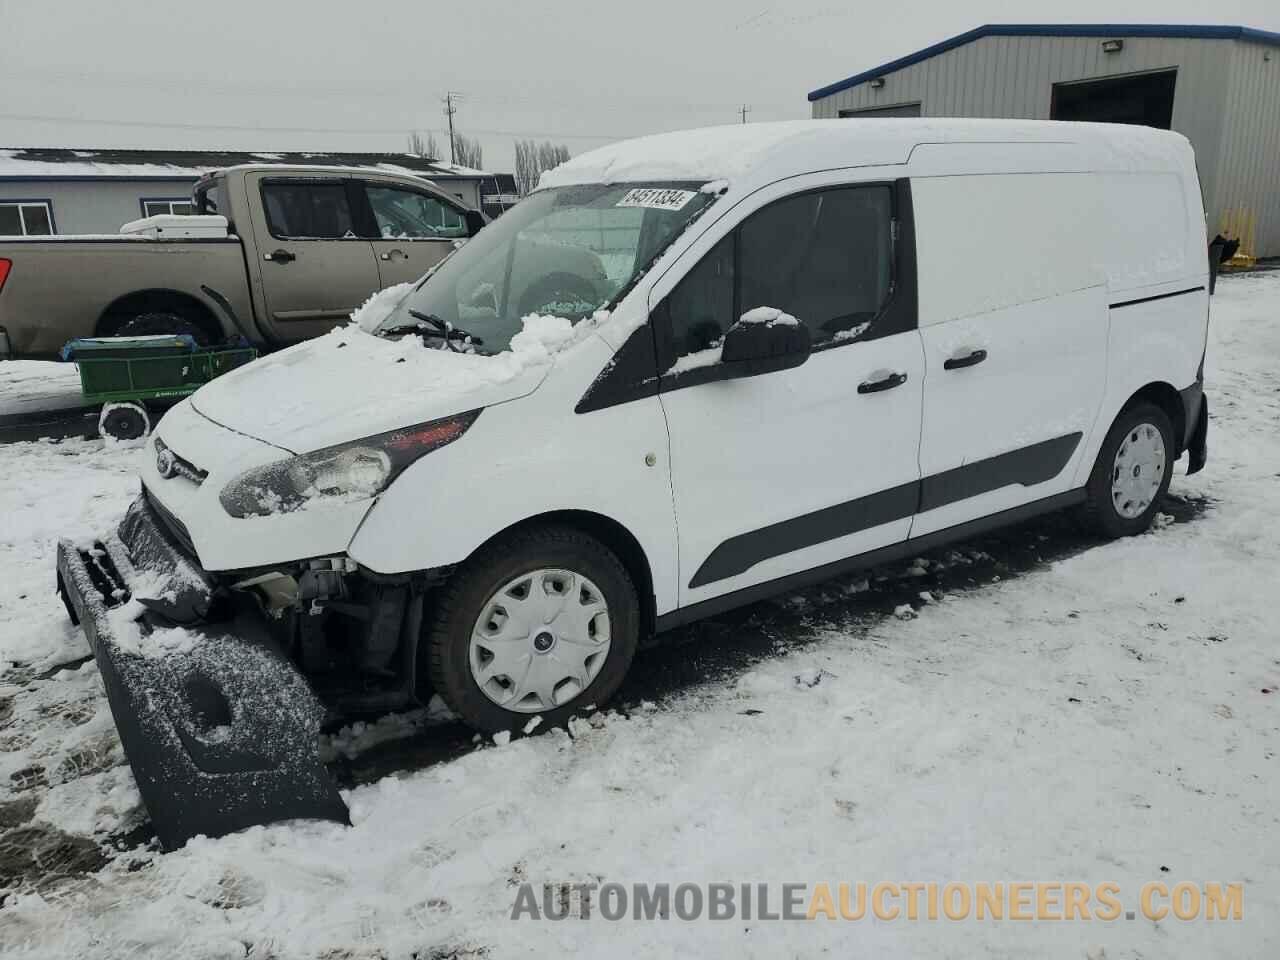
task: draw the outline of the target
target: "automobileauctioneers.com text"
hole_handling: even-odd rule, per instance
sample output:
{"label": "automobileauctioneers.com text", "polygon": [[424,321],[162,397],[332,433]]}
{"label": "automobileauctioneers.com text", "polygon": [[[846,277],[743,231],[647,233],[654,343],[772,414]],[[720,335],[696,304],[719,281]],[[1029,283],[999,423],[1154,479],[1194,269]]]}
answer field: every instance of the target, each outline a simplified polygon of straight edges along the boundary
{"label": "automobileauctioneers.com text", "polygon": [[940,882],[823,882],[767,883],[545,883],[539,889],[527,882],[518,887],[510,919],[653,920],[860,921],[872,918],[881,921],[1062,921],[1179,920],[1238,921],[1244,917],[1243,883],[1149,881],[1141,886],[1132,899],[1123,895],[1120,883],[1090,883],[1071,881]]}

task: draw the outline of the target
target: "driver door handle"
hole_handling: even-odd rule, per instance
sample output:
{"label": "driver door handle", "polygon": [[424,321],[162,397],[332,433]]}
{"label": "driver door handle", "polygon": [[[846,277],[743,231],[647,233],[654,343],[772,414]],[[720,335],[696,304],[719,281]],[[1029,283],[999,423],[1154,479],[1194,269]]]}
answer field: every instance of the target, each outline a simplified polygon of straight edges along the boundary
{"label": "driver door handle", "polygon": [[976,365],[984,361],[987,357],[987,351],[983,349],[977,349],[966,355],[948,358],[943,365],[945,370],[950,370],[968,367]]}
{"label": "driver door handle", "polygon": [[403,260],[407,260],[409,256],[402,250],[397,248],[386,252],[383,252],[379,255],[381,260],[385,261],[389,261],[393,259]]}
{"label": "driver door handle", "polygon": [[857,388],[857,393],[862,394],[881,392],[895,388],[905,383],[908,378],[907,373],[895,372],[879,380],[861,382]]}
{"label": "driver door handle", "polygon": [[273,262],[284,264],[297,260],[296,255],[287,250],[281,248],[272,252],[263,254],[263,260]]}

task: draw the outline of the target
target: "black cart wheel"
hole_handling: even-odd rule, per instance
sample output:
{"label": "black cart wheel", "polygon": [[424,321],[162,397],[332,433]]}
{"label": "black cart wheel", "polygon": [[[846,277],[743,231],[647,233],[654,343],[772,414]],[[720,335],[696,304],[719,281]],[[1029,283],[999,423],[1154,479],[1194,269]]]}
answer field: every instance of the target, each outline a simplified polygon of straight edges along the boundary
{"label": "black cart wheel", "polygon": [[637,594],[629,573],[613,553],[596,540],[572,528],[551,525],[527,528],[481,550],[458,570],[441,592],[433,623],[424,638],[433,687],[466,723],[485,732],[522,729],[537,715],[547,727],[561,724],[576,710],[603,703],[619,686],[633,659],[639,636],[640,618]]}
{"label": "black cart wheel", "polygon": [[100,435],[118,440],[135,440],[146,436],[150,433],[151,426],[147,410],[140,404],[127,402],[107,404],[100,414],[98,427]]}

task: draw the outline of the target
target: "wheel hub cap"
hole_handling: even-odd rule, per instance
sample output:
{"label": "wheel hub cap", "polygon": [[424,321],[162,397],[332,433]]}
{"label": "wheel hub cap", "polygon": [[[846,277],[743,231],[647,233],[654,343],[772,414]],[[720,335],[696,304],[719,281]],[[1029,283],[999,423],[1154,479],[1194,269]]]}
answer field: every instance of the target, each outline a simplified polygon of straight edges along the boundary
{"label": "wheel hub cap", "polygon": [[574,700],[589,686],[606,662],[611,644],[609,609],[602,592],[591,580],[574,571],[542,567],[511,580],[492,594],[482,607],[472,631],[469,654],[470,669],[477,686],[492,702],[510,711],[531,714],[553,709]]}
{"label": "wheel hub cap", "polygon": [[1142,423],[1131,429],[1123,439],[1117,451],[1112,472],[1111,494],[1114,507],[1118,515],[1126,519],[1133,519],[1143,514],[1150,506],[1160,489],[1166,468],[1166,452],[1163,436],[1158,428],[1149,423]]}

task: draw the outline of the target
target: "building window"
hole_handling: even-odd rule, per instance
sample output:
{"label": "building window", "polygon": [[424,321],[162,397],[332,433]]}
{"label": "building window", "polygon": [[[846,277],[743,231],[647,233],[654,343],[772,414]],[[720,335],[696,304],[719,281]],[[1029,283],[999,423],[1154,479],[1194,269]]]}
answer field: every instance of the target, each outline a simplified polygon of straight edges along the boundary
{"label": "building window", "polygon": [[174,199],[143,199],[141,203],[144,217],[150,217],[158,215],[189,215],[193,213],[192,204],[189,198],[178,198]]}
{"label": "building window", "polygon": [[0,200],[0,236],[39,236],[52,235],[55,230],[50,201],[40,200],[5,201]]}

